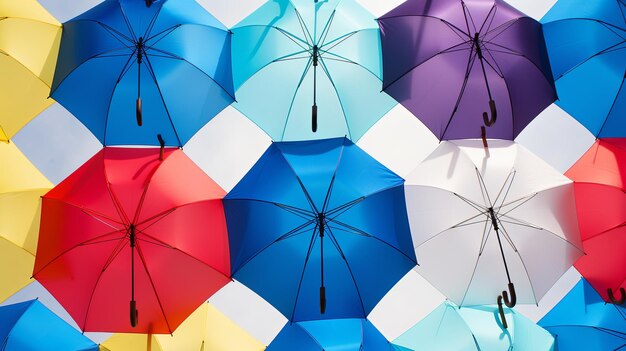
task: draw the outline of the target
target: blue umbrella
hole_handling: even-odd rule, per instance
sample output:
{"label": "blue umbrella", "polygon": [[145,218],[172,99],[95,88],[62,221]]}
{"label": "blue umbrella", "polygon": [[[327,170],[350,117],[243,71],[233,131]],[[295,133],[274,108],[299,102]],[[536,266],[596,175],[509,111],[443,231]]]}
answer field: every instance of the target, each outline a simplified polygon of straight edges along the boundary
{"label": "blue umbrella", "polygon": [[182,146],[204,125],[234,100],[230,52],[230,32],[218,21],[193,0],[160,1],[108,0],[64,24],[60,51],[52,89],[52,96],[72,113],[105,145],[158,145],[157,135],[161,135],[167,145]]}
{"label": "blue umbrella", "polygon": [[372,158],[345,137],[316,141],[273,143],[246,175],[224,199],[230,243],[233,276],[269,302],[292,321],[339,318],[364,318],[395,283],[416,264],[406,213],[402,179]]}
{"label": "blue umbrella", "polygon": [[322,320],[292,323],[288,323],[268,346],[266,351],[388,351],[395,350],[392,346],[378,330],[367,319],[335,319],[333,320]]}
{"label": "blue umbrella", "polygon": [[626,124],[623,117],[626,113],[626,89],[623,84],[626,74],[626,0],[559,0],[542,20],[544,24],[544,34],[559,98],[557,104],[574,117],[592,133],[598,137],[626,137]]}
{"label": "blue umbrella", "polygon": [[607,304],[586,280],[583,279],[538,323],[555,336],[559,351],[598,350],[623,350],[626,346],[626,308],[611,304]]}
{"label": "blue umbrella", "polygon": [[354,0],[271,0],[233,27],[233,78],[238,100],[233,106],[262,128],[274,140],[304,140],[346,136],[355,142],[375,123],[397,103],[382,91],[382,73],[379,29],[374,17]]}
{"label": "blue umbrella", "polygon": [[31,300],[23,302],[0,307],[0,350],[5,351],[43,350],[84,351],[98,351],[98,346],[90,340],[53,313],[37,300]]}
{"label": "blue umbrella", "polygon": [[436,309],[425,318],[394,341],[394,344],[413,350],[446,351],[502,351],[506,350],[525,351],[552,351],[554,346],[554,338],[545,330],[512,309],[504,309],[509,326],[508,330],[504,328],[500,321],[498,308],[491,306],[467,307],[460,308],[449,302],[445,302]]}

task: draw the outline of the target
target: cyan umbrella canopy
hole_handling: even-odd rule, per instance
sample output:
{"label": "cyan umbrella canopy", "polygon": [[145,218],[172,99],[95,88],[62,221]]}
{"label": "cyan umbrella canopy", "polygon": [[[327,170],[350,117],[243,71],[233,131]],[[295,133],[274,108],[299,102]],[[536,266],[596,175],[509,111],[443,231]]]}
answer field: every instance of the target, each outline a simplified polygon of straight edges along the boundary
{"label": "cyan umbrella canopy", "polygon": [[447,351],[502,351],[506,350],[527,351],[550,351],[554,349],[554,339],[548,332],[512,309],[504,309],[509,326],[506,330],[500,322],[498,308],[490,306],[466,307],[461,308],[449,302],[445,302],[414,326],[394,341],[396,345],[412,350]]}
{"label": "cyan umbrella canopy", "polygon": [[374,17],[354,0],[271,0],[233,27],[233,76],[237,99],[233,106],[262,128],[275,141],[319,139],[346,136],[355,142],[375,123],[396,104],[392,98],[381,92],[382,75],[379,30]]}
{"label": "cyan umbrella canopy", "polygon": [[557,345],[559,351],[596,350],[623,350],[626,346],[626,307],[605,303],[602,298],[585,279],[581,279],[579,283],[545,316],[539,321],[539,325],[546,329],[555,336]]}
{"label": "cyan umbrella canopy", "polygon": [[60,52],[52,88],[52,96],[72,113],[105,145],[159,145],[157,135],[161,135],[166,145],[182,146],[203,126],[234,100],[231,65],[230,32],[216,19],[193,0],[174,0],[150,1],[126,0],[107,0],[64,24]]}
{"label": "cyan umbrella canopy", "polygon": [[574,117],[593,134],[600,138],[611,137],[626,137],[626,123],[624,119],[626,112],[626,90],[623,85],[626,74],[626,0],[559,0],[549,12],[542,18],[543,28],[558,95],[557,105]]}
{"label": "cyan umbrella canopy", "polygon": [[295,350],[302,351],[391,351],[395,349],[392,346],[378,330],[367,319],[336,319],[334,320],[324,320],[290,323],[285,326],[274,340],[269,345],[266,351],[291,351]]}
{"label": "cyan umbrella canopy", "polygon": [[339,318],[364,318],[388,291],[416,264],[406,213],[402,179],[372,158],[345,137],[316,141],[273,143],[248,173],[224,199],[230,241],[232,276],[247,286],[269,302],[291,321]]}
{"label": "cyan umbrella canopy", "polygon": [[98,347],[95,343],[87,338],[56,315],[37,300],[31,300],[0,307],[0,350],[4,351],[47,350],[88,351],[97,351]]}

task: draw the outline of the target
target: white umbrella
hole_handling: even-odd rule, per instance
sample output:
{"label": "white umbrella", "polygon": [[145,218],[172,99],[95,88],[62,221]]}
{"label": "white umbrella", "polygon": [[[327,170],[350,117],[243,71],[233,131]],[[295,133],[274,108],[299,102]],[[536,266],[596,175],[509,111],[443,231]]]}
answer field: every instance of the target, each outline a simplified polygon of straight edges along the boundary
{"label": "white umbrella", "polygon": [[489,141],[489,148],[484,148],[480,140],[466,140],[443,143],[406,178],[405,191],[410,224],[419,265],[416,270],[453,302],[461,306],[501,303],[502,297],[509,308],[517,303],[537,303],[543,296],[582,254],[574,201],[572,182],[539,158],[512,141]]}

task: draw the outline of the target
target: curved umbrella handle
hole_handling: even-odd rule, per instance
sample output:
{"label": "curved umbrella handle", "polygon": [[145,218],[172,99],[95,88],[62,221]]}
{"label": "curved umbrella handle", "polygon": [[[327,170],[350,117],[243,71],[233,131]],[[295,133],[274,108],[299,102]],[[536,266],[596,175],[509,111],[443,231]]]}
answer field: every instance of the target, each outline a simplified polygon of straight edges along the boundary
{"label": "curved umbrella handle", "polygon": [[513,282],[508,284],[508,289],[510,292],[510,301],[509,299],[509,295],[506,290],[502,292],[502,296],[505,303],[507,307],[511,308],[515,306],[516,304],[516,294]]}
{"label": "curved umbrella handle", "polygon": [[491,114],[491,117],[487,112],[483,112],[483,120],[485,125],[489,127],[495,124],[497,117],[497,110],[496,105],[494,100],[490,100],[489,103],[490,110]]}
{"label": "curved umbrella handle", "polygon": [[138,126],[142,126],[142,101],[140,97],[138,97],[136,101],[136,116],[137,124]]}
{"label": "curved umbrella handle", "polygon": [[133,328],[136,327],[136,326],[138,322],[138,311],[136,307],[136,302],[135,300],[131,300],[130,303],[130,321],[131,325]]}
{"label": "curved umbrella handle", "polygon": [[320,289],[320,312],[321,314],[325,314],[326,308],[326,291],[324,286],[321,286]]}
{"label": "curved umbrella handle", "polygon": [[607,293],[610,301],[613,304],[619,305],[623,305],[626,301],[626,293],[625,289],[622,287],[619,289],[621,297],[618,299],[616,299],[612,289],[610,288],[607,289]]}
{"label": "curved umbrella handle", "polygon": [[503,307],[502,298],[503,300],[502,296],[498,296],[497,301],[498,308],[500,317],[502,324],[502,326],[506,329],[508,329],[508,326],[504,312]]}
{"label": "curved umbrella handle", "polygon": [[312,132],[316,133],[318,128],[317,117],[317,105],[313,105],[312,108]]}

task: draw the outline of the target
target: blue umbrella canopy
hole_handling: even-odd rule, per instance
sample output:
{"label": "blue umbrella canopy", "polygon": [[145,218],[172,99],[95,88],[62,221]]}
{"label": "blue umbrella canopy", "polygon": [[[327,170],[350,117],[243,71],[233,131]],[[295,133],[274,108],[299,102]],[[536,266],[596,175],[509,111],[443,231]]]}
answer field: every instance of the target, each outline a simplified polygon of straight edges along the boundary
{"label": "blue umbrella canopy", "polygon": [[542,19],[546,43],[559,98],[557,104],[575,118],[591,132],[598,137],[626,137],[626,123],[623,117],[626,113],[626,89],[623,84],[626,74],[626,0],[559,0],[549,12]]}
{"label": "blue umbrella canopy", "polygon": [[391,351],[395,349],[392,346],[378,330],[367,319],[337,319],[333,320],[322,320],[292,323],[288,323],[266,349],[268,351],[349,351]]}
{"label": "blue umbrella canopy", "polygon": [[107,0],[64,24],[60,52],[52,88],[52,96],[72,113],[105,145],[159,145],[157,135],[161,135],[166,145],[182,146],[204,125],[234,100],[231,64],[230,32],[216,19],[193,0],[140,1],[136,0]]}
{"label": "blue umbrella canopy", "polygon": [[538,323],[555,336],[559,351],[596,350],[623,350],[626,346],[626,307],[605,303],[601,297],[584,278],[545,316]]}
{"label": "blue umbrella canopy", "polygon": [[98,347],[95,343],[87,338],[56,315],[37,300],[32,300],[0,307],[0,350],[4,351],[45,350],[84,351],[97,351]]}
{"label": "blue umbrella canopy", "polygon": [[346,136],[355,142],[375,123],[397,103],[382,91],[382,72],[379,29],[374,17],[354,0],[271,0],[233,27],[233,76],[238,102],[232,105],[262,128],[274,140],[304,140]]}
{"label": "blue umbrella canopy", "polygon": [[345,137],[316,141],[273,143],[248,173],[224,199],[230,242],[233,277],[246,285],[269,302],[292,321],[339,318],[364,318],[395,283],[416,264],[406,213],[402,179],[369,156]]}
{"label": "blue umbrella canopy", "polygon": [[446,351],[501,351],[505,350],[534,351],[551,351],[554,347],[554,339],[548,332],[512,309],[505,309],[505,314],[510,328],[505,329],[500,321],[498,308],[491,306],[465,307],[460,308],[449,302],[445,302],[425,318],[395,340],[394,344],[413,350]]}

